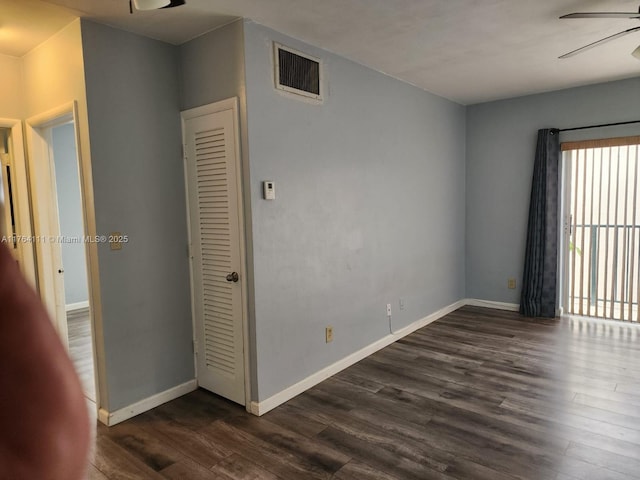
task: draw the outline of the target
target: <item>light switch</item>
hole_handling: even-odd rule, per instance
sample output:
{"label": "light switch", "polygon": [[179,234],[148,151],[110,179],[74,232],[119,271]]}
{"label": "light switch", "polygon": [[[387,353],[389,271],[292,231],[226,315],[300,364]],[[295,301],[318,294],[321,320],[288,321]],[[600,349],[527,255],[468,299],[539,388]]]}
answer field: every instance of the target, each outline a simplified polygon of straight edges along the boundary
{"label": "light switch", "polygon": [[109,234],[109,239],[110,249],[113,250],[121,250],[122,248],[122,241],[123,235],[119,232],[113,232]]}

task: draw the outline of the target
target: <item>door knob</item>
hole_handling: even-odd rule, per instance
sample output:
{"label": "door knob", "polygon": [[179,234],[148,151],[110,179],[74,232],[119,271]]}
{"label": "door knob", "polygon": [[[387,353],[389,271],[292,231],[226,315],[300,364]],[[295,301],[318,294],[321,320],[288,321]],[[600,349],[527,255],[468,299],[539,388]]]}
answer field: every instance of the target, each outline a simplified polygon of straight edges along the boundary
{"label": "door knob", "polygon": [[226,276],[226,280],[229,282],[238,282],[239,278],[239,276],[237,272],[232,272]]}
{"label": "door knob", "polygon": [[60,274],[64,273],[64,269],[58,269],[58,273]]}

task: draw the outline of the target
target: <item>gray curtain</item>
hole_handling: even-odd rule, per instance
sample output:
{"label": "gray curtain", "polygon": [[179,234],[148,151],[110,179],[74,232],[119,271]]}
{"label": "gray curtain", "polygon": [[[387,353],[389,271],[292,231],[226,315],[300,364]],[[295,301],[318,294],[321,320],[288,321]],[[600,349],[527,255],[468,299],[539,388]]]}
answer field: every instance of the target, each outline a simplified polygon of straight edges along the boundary
{"label": "gray curtain", "polygon": [[558,180],[558,172],[560,156],[559,131],[555,129],[543,129],[538,131],[538,135],[530,202],[524,271],[520,308],[520,313],[530,317],[555,317],[556,304],[557,264]]}

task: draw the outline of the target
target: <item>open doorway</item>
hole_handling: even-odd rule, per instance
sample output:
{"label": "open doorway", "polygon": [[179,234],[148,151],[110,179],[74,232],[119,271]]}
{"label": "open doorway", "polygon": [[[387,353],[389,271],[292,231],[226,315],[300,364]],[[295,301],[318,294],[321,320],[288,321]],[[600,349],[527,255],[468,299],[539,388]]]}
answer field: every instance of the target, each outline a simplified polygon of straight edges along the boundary
{"label": "open doorway", "polygon": [[0,209],[2,209],[2,229],[4,233],[2,240],[9,248],[13,256],[19,264],[21,270],[31,285],[37,289],[33,244],[24,239],[31,239],[31,219],[30,215],[26,168],[22,132],[22,123],[18,120],[0,119]]}
{"label": "open doorway", "polygon": [[10,143],[11,143],[11,130],[8,128],[0,128],[0,203],[2,210],[0,217],[2,224],[0,228],[3,233],[2,242],[7,244],[15,259],[20,263],[16,227],[16,221],[15,208],[13,196],[14,184],[12,177],[13,172]]}
{"label": "open doorway", "polygon": [[30,154],[29,171],[30,175],[37,265],[39,289],[63,341],[66,345],[81,380],[86,398],[96,403],[96,390],[90,294],[87,257],[82,188],[77,136],[73,112],[65,112],[43,122],[29,122],[27,131]]}
{"label": "open doorway", "polygon": [[50,132],[52,159],[55,172],[54,176],[59,225],[59,235],[62,259],[66,317],[69,352],[83,385],[86,396],[95,402],[95,388],[89,295],[86,252],[84,241],[84,227],[75,130],[73,121],[51,127]]}

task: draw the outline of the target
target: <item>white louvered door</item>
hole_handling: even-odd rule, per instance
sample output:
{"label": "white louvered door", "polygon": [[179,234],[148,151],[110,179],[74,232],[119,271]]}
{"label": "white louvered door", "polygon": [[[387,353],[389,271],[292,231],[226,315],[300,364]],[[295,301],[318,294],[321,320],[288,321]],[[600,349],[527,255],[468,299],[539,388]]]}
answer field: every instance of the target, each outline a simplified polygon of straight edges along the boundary
{"label": "white louvered door", "polygon": [[[245,406],[245,378],[243,328],[243,293],[241,235],[241,201],[239,183],[239,158],[237,132],[237,102],[232,100],[183,112],[183,126],[189,207],[192,266],[192,284],[196,335],[197,378],[200,386]],[[203,113],[217,107],[225,109],[211,113]]]}

